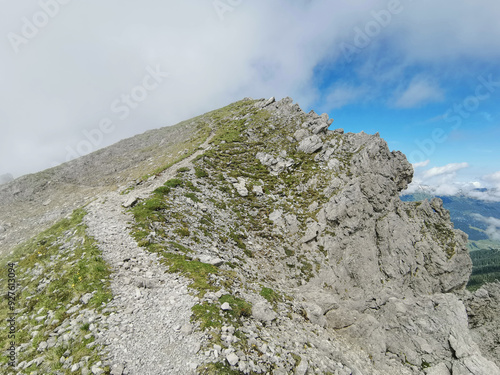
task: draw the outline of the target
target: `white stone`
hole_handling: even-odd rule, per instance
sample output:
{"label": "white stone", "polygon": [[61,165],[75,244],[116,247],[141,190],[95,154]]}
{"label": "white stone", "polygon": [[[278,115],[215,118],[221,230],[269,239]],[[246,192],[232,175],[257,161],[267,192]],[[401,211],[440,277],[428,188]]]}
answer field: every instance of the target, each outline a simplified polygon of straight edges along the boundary
{"label": "white stone", "polygon": [[226,359],[231,366],[236,366],[239,361],[239,357],[233,352],[226,356]]}

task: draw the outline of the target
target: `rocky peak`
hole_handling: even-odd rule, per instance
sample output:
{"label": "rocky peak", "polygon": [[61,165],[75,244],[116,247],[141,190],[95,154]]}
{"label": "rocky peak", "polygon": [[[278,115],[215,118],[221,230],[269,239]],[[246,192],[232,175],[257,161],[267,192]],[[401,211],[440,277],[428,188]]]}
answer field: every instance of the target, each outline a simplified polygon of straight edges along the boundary
{"label": "rocky peak", "polygon": [[[246,99],[192,120],[202,134],[211,135],[196,144],[189,153],[144,180],[130,182],[117,193],[99,197],[90,207],[87,221],[90,231],[116,270],[116,290],[126,294],[119,298],[131,304],[139,298],[150,298],[147,306],[157,306],[150,295],[168,299],[164,289],[127,296],[127,286],[136,273],[148,274],[146,266],[129,267],[130,259],[115,259],[123,250],[134,254],[134,263],[153,252],[167,272],[181,275],[188,280],[191,296],[182,299],[183,314],[191,306],[191,326],[183,329],[190,345],[198,341],[200,352],[189,359],[201,374],[231,373],[318,374],[500,374],[495,350],[477,344],[477,335],[468,329],[468,316],[491,316],[486,296],[497,296],[493,291],[472,296],[463,291],[472,268],[464,233],[455,230],[441,201],[402,202],[398,195],[411,181],[413,170],[403,154],[391,150],[379,135],[345,133],[343,129],[330,130],[333,121],[326,114],[304,113],[291,98],[256,100]],[[123,354],[123,348],[103,333],[111,357],[126,362],[113,365],[149,371]],[[137,308],[123,310],[112,320],[113,332],[120,332],[120,320],[127,321]],[[163,342],[163,335],[151,328],[151,337],[134,337],[138,341]],[[160,285],[174,278],[152,277],[150,282],[141,281],[136,285]],[[158,316],[140,308],[143,321]],[[478,327],[485,327],[485,319],[478,319]],[[155,275],[163,269],[155,265]],[[487,360],[480,351],[488,350]],[[188,353],[177,348],[176,353]]]}

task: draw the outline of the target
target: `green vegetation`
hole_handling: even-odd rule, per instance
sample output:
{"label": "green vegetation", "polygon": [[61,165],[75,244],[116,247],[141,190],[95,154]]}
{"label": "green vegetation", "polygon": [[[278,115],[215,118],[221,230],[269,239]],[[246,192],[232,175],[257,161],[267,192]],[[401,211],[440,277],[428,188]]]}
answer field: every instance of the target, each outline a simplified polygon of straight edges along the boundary
{"label": "green vegetation", "polygon": [[218,363],[210,363],[200,366],[198,369],[200,375],[241,375],[240,371],[231,369],[231,367],[226,363],[216,362]]}
{"label": "green vegetation", "polygon": [[195,167],[195,176],[198,178],[204,178],[209,176],[206,170],[203,169],[199,167]]}
{"label": "green vegetation", "polygon": [[209,275],[212,274],[216,275],[220,272],[215,266],[197,261],[185,255],[162,252],[161,255],[163,255],[162,262],[167,265],[170,273],[179,273],[187,277],[192,280],[190,287],[196,290],[201,297],[208,291],[215,291],[218,289],[210,283]]}
{"label": "green vegetation", "polygon": [[478,250],[471,253],[470,254],[473,264],[473,270],[466,288],[473,292],[474,291],[480,288],[483,284],[497,280],[500,280],[500,250]]}
{"label": "green vegetation", "polygon": [[200,202],[200,199],[195,195],[197,194],[191,193],[185,193],[184,196],[190,199],[195,202]]}
{"label": "green vegetation", "polygon": [[283,302],[283,297],[277,292],[270,288],[262,287],[260,294],[262,296],[269,302],[274,305],[275,305],[279,302]]}
{"label": "green vegetation", "polygon": [[189,237],[190,235],[190,233],[189,228],[185,227],[181,227],[183,228],[178,228],[173,231],[182,237]]}
{"label": "green vegetation", "polygon": [[429,231],[432,237],[445,251],[447,255],[448,259],[450,259],[454,256],[456,252],[456,248],[457,244],[455,240],[455,234],[452,229],[441,223],[434,223],[432,224],[427,221],[423,222]]}
{"label": "green vegetation", "polygon": [[233,296],[228,294],[222,296],[219,300],[221,304],[228,302],[232,309],[224,313],[228,314],[233,319],[239,319],[243,317],[247,317],[251,316],[252,305],[244,300]]}
{"label": "green vegetation", "polygon": [[286,256],[291,257],[289,256],[293,256],[295,255],[295,251],[292,250],[286,247],[285,246],[285,250],[284,248]]}
{"label": "green vegetation", "polygon": [[[69,370],[63,369],[59,359],[66,350],[70,351],[74,363],[81,361],[88,357],[88,367],[100,360],[96,350],[87,348],[86,345],[94,341],[94,337],[87,338],[83,337],[88,334],[89,324],[84,322],[75,339],[62,346],[58,344],[40,353],[36,351],[40,342],[48,340],[50,334],[65,322],[78,316],[78,311],[68,315],[68,307],[74,305],[84,294],[93,293],[92,297],[85,307],[99,312],[112,297],[109,287],[109,271],[94,240],[86,235],[83,220],[85,213],[83,209],[78,209],[68,218],[60,221],[52,227],[31,240],[17,247],[11,257],[2,260],[0,275],[2,283],[6,282],[8,269],[5,264],[14,262],[18,287],[15,307],[18,312],[17,319],[16,346],[32,343],[17,357],[18,363],[33,360],[43,354],[46,358],[40,368],[34,364],[23,371],[27,373],[40,370],[44,373],[54,373],[56,370],[69,375]],[[3,328],[0,332],[0,361],[3,365],[9,361],[5,355],[11,341],[7,336],[7,330]],[[8,299],[3,297],[0,301],[0,319],[5,322],[9,312]],[[32,339],[33,327],[37,327],[38,332]],[[44,320],[35,320],[40,316],[45,316]]]}
{"label": "green vegetation", "polygon": [[175,178],[177,179],[171,179],[164,183],[166,184],[163,184],[167,187],[171,188],[175,188],[179,186],[182,186],[183,184],[184,183],[182,179],[181,179]]}

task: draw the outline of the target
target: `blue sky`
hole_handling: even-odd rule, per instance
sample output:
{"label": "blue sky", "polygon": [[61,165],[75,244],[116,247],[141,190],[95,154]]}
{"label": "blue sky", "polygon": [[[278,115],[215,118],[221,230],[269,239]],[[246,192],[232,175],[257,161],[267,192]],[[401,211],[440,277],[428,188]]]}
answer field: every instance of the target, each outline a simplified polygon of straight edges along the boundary
{"label": "blue sky", "polygon": [[407,0],[274,0],[195,0],[188,2],[169,0],[110,0],[106,1],[30,0],[19,2],[0,0],[0,121],[3,130],[0,139],[0,174],[9,173],[17,176],[42,170],[153,128],[170,125],[243,98],[292,97],[306,111],[327,112],[335,121],[333,125],[352,132],[380,133],[391,149],[403,151],[415,166],[414,189],[424,184],[442,195],[480,187],[497,188],[486,198],[500,200],[500,110],[498,105],[500,97],[500,1],[484,0],[479,3],[466,0],[417,1]]}

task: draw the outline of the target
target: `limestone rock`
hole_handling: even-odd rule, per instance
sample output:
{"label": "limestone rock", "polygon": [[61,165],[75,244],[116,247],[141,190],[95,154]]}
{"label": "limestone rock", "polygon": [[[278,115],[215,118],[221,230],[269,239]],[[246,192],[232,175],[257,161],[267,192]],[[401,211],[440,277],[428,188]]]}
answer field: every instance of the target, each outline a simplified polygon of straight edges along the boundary
{"label": "limestone rock", "polygon": [[305,234],[302,238],[301,241],[305,243],[311,241],[316,238],[320,229],[320,225],[317,222],[313,221],[309,223]]}
{"label": "limestone rock", "polygon": [[237,183],[233,183],[233,185],[237,191],[237,192],[240,196],[244,197],[248,196],[249,193],[247,188],[246,187],[246,181],[245,179],[240,177]]}
{"label": "limestone rock", "polygon": [[500,282],[486,284],[472,294],[467,293],[464,299],[469,319],[469,326],[471,330],[471,335],[480,348],[483,355],[491,361],[495,362],[500,367],[500,347],[497,342],[500,342]]}
{"label": "limestone rock", "polygon": [[254,185],[252,189],[252,190],[257,196],[261,196],[265,193],[264,192],[262,188],[262,186],[256,185]]}
{"label": "limestone rock", "polygon": [[326,326],[326,319],[320,306],[316,305],[315,303],[309,302],[304,302],[303,301],[302,306],[306,313],[308,319],[314,324],[316,324],[322,327]]}
{"label": "limestone rock", "polygon": [[316,135],[315,135],[302,139],[297,147],[297,150],[309,154],[313,153],[317,151],[323,147],[323,143],[320,137]]}
{"label": "limestone rock", "polygon": [[308,370],[308,365],[307,361],[303,360],[301,360],[301,361],[295,370],[295,374],[298,375],[303,375],[307,374]]}
{"label": "limestone rock", "polygon": [[224,262],[224,260],[218,257],[215,257],[210,255],[202,254],[197,257],[197,260],[198,258],[200,262],[216,266],[217,267],[221,266]]}
{"label": "limestone rock", "polygon": [[260,152],[256,154],[256,158],[264,165],[268,167],[273,175],[278,175],[293,165],[295,161],[286,158],[286,152],[282,155],[275,157],[270,154]]}
{"label": "limestone rock", "polygon": [[302,129],[298,129],[294,134],[294,137],[296,140],[300,142],[301,141],[305,138],[310,136],[311,135],[309,130],[308,129],[300,128]]}
{"label": "limestone rock", "polygon": [[239,361],[239,357],[233,352],[226,356],[226,359],[231,366],[235,366],[237,365]]}
{"label": "limestone rock", "polygon": [[277,318],[277,315],[272,309],[267,302],[257,302],[259,303],[255,303],[252,307],[252,316],[256,319],[263,322],[268,324]]}
{"label": "limestone rock", "polygon": [[133,207],[138,201],[138,198],[133,196],[131,196],[124,201],[123,206],[125,208]]}

